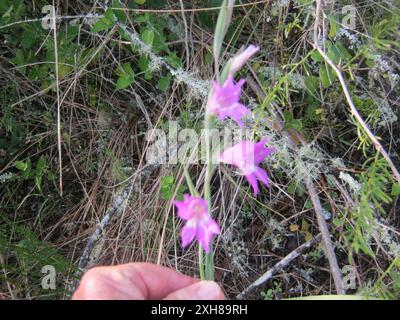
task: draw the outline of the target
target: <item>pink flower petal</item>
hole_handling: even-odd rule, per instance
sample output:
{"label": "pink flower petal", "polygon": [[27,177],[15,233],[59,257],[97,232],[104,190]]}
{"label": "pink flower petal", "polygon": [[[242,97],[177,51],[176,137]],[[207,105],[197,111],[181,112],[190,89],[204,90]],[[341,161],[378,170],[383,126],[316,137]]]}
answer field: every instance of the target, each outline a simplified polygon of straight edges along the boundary
{"label": "pink flower petal", "polygon": [[208,254],[210,250],[209,249],[211,239],[210,235],[207,231],[207,230],[203,228],[199,228],[197,231],[197,239],[200,244],[207,254]]}
{"label": "pink flower petal", "polygon": [[218,234],[220,233],[220,229],[217,223],[210,217],[209,216],[206,220],[204,227],[212,234]]}
{"label": "pink flower petal", "polygon": [[255,143],[248,141],[243,141],[237,144],[221,153],[219,160],[224,163],[233,165],[239,168],[241,172],[245,176],[252,187],[255,195],[257,195],[259,191],[258,184],[258,180],[268,187],[269,185],[269,179],[266,171],[259,167],[258,166],[266,157],[272,154],[276,150],[273,148],[264,147],[268,139],[263,139],[259,142]]}
{"label": "pink flower petal", "polygon": [[192,242],[196,235],[196,225],[193,225],[193,226],[188,223],[182,228],[181,233],[182,247],[185,247]]}
{"label": "pink flower petal", "polygon": [[174,200],[173,202],[177,208],[177,213],[179,217],[185,220],[189,220],[193,215],[193,211],[192,213],[189,209],[188,211],[188,203],[185,201],[181,202],[181,201]]}
{"label": "pink flower petal", "polygon": [[266,144],[268,140],[264,138],[259,142],[255,144],[254,149],[254,163],[257,165],[263,161],[264,161],[264,159],[272,154],[275,150],[275,148],[271,148],[265,147],[265,143]]}
{"label": "pink flower petal", "polygon": [[254,143],[247,141],[243,141],[225,150],[220,156],[220,161],[225,162],[223,163],[231,164],[243,169],[246,164],[252,164],[253,162],[254,156],[252,156],[254,153]]}
{"label": "pink flower petal", "polygon": [[254,195],[256,196],[259,192],[258,184],[256,176],[254,174],[245,175],[245,176],[251,186],[253,190]]}
{"label": "pink flower petal", "polygon": [[212,238],[214,234],[219,234],[220,232],[219,226],[216,223],[211,217],[209,217],[199,224],[197,230],[197,239],[204,249],[206,253],[209,253],[210,249],[210,245]]}
{"label": "pink flower petal", "polygon": [[216,82],[214,82],[213,87],[213,92],[208,102],[207,108],[208,112],[217,116],[222,120],[229,117],[236,121],[240,126],[244,126],[242,119],[243,116],[250,113],[250,112],[243,104],[239,103],[241,91],[241,89],[246,80],[243,79],[239,80],[235,85],[232,75],[229,75],[223,85],[221,86]]}
{"label": "pink flower petal", "polygon": [[173,201],[178,208],[178,216],[187,221],[181,232],[182,247],[185,247],[196,238],[205,250],[208,252],[210,243],[214,234],[218,234],[220,231],[218,224],[211,218],[208,212],[207,201],[201,198],[184,194],[184,202],[178,201]]}
{"label": "pink flower petal", "polygon": [[267,187],[269,187],[270,183],[269,184],[269,179],[266,171],[263,169],[259,167],[257,167],[254,172],[254,174],[258,180],[259,180]]}
{"label": "pink flower petal", "polygon": [[218,116],[220,120],[224,120],[227,116],[233,119],[240,127],[244,127],[244,122],[243,124],[242,118],[246,115],[247,115],[251,114],[250,110],[246,108],[243,104],[239,103],[235,103],[228,109],[223,110],[225,109],[220,110],[219,115],[220,116]]}

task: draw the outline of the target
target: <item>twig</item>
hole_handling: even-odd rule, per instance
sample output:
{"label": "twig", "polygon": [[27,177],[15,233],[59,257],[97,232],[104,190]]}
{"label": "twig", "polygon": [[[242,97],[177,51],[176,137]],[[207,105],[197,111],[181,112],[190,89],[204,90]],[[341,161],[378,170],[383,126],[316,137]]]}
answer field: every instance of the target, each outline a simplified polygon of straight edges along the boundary
{"label": "twig", "polygon": [[243,299],[251,292],[272,278],[275,274],[279,273],[282,269],[286,268],[290,263],[304,252],[320,241],[321,233],[310,240],[301,245],[291,252],[255,281],[238,295],[235,297],[239,300]]}
{"label": "twig", "polygon": [[[99,19],[104,17],[102,15],[94,14],[83,14],[81,15],[76,15],[56,16],[52,17],[52,20],[57,20],[55,21],[63,20],[88,19]],[[36,18],[32,19],[29,19],[17,21],[4,25],[0,25],[0,30],[6,28],[8,28],[16,26],[16,25],[30,23],[39,22],[43,21],[44,18]]]}
{"label": "twig", "polygon": [[108,225],[112,218],[116,215],[118,215],[122,212],[126,205],[127,200],[132,191],[134,187],[134,180],[124,188],[123,188],[121,192],[116,194],[113,201],[111,206],[108,209],[106,213],[96,228],[95,232],[88,238],[86,246],[80,259],[78,265],[79,270],[78,273],[81,273],[85,271],[88,263],[90,255],[96,243],[102,235],[104,230]]}
{"label": "twig", "polygon": [[345,294],[345,291],[343,287],[343,281],[341,273],[336,257],[327,224],[324,218],[321,203],[311,178],[308,178],[306,182],[306,186],[316,213],[319,229],[322,235],[323,240],[325,248],[325,252],[327,256],[329,262],[330,268],[336,288],[337,294]]}
{"label": "twig", "polygon": [[189,44],[189,39],[188,26],[184,10],[184,7],[183,0],[180,0],[180,5],[182,13],[182,19],[184,24],[185,30],[185,41],[186,59],[186,67],[188,68],[190,64],[190,57]]}
{"label": "twig", "polygon": [[[158,14],[163,13],[178,13],[182,12],[182,10],[183,9],[151,9],[129,8],[124,9],[118,8],[113,8],[113,10],[125,10],[130,12],[145,13],[154,13]],[[219,11],[221,8],[221,6],[217,6],[213,7],[194,8],[184,9],[183,11],[186,12],[200,12],[215,11]],[[233,6],[233,8],[244,8],[250,6],[254,6],[259,4],[263,4],[268,2],[271,0],[259,0],[261,1],[256,1],[247,3],[243,3],[239,4]]]}
{"label": "twig", "polygon": [[373,144],[377,150],[385,159],[388,163],[398,183],[400,183],[400,174],[390,157],[384,148],[375,136],[371,131],[359,113],[353,102],[352,98],[350,94],[343,76],[340,70],[319,45],[318,42],[318,30],[320,22],[321,4],[321,0],[316,0],[316,15],[314,27],[314,46],[324,59],[333,69],[337,75],[340,82],[348,104],[350,108],[351,113],[361,126],[370,139]]}

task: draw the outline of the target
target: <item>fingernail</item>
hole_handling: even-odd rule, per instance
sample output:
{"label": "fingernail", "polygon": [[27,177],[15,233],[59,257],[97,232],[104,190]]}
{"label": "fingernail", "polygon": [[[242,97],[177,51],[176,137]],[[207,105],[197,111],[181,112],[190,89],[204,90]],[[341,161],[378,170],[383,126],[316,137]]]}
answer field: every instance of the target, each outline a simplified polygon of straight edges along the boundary
{"label": "fingernail", "polygon": [[201,281],[198,285],[198,286],[196,290],[196,295],[198,300],[208,300],[221,299],[223,295],[221,290],[218,284],[212,281]]}

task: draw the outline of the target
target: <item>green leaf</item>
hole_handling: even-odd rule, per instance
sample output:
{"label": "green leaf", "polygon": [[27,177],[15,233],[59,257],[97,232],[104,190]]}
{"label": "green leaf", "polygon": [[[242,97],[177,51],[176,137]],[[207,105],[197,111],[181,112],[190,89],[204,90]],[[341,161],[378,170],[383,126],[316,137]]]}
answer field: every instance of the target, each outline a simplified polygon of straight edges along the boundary
{"label": "green leaf", "polygon": [[171,66],[175,68],[179,68],[182,67],[182,63],[181,59],[177,56],[176,52],[172,52],[166,57],[165,58],[165,59]]}
{"label": "green leaf", "polygon": [[204,26],[208,28],[210,30],[212,30],[214,25],[215,25],[211,13],[206,11],[200,11],[197,13],[198,19],[202,27]]}
{"label": "green leaf", "polygon": [[2,17],[5,18],[7,18],[11,16],[11,13],[14,7],[12,6],[14,5],[11,5],[8,10],[4,13]]}
{"label": "green leaf", "polygon": [[157,84],[157,86],[161,91],[166,92],[169,87],[170,82],[171,78],[171,74],[169,72],[167,75],[160,78]]}
{"label": "green leaf", "polygon": [[112,9],[110,8],[108,8],[105,12],[104,16],[108,23],[110,23],[115,22],[116,18]]}
{"label": "green leaf", "polygon": [[143,55],[139,58],[138,65],[139,69],[144,72],[147,71],[149,64],[149,59],[144,55]]}
{"label": "green leaf", "polygon": [[28,169],[28,164],[26,162],[20,161],[16,161],[14,165],[18,170],[25,171]]}
{"label": "green leaf", "polygon": [[309,209],[313,208],[313,206],[312,201],[308,199],[305,203],[304,206],[305,209]]}
{"label": "green leaf", "polygon": [[153,30],[149,28],[147,28],[143,30],[141,34],[141,38],[144,42],[150,46],[152,46],[154,39],[155,35]]}
{"label": "green leaf", "polygon": [[399,196],[400,194],[400,184],[398,183],[394,183],[392,186],[391,195],[394,196]]}
{"label": "green leaf", "polygon": [[230,10],[227,6],[227,2],[228,1],[224,0],[221,6],[221,8],[219,13],[215,30],[213,46],[214,58],[218,62],[220,55],[221,50],[223,41],[225,35],[231,19],[231,14],[232,10]]}
{"label": "green leaf", "polygon": [[123,29],[119,27],[118,28],[118,32],[122,39],[129,41],[131,41],[131,37],[128,32]]}
{"label": "green leaf", "polygon": [[324,64],[321,65],[319,70],[319,74],[321,82],[324,88],[328,88],[333,82],[336,78],[337,76],[333,69],[328,65],[324,63]]}
{"label": "green leaf", "polygon": [[46,167],[46,162],[44,156],[42,155],[38,160],[36,166],[36,173],[37,175],[41,175]]}
{"label": "green leaf", "polygon": [[29,29],[28,29],[24,31],[23,32],[21,35],[21,44],[22,48],[27,49],[31,48],[35,42],[36,40],[36,35],[33,30]]}
{"label": "green leaf", "polygon": [[127,62],[122,65],[122,67],[117,69],[117,75],[119,75],[119,77],[116,84],[116,89],[120,90],[126,88],[131,85],[134,81],[134,72],[129,62]]}
{"label": "green leaf", "polygon": [[[18,66],[22,66],[22,65],[26,64],[26,60],[25,58],[24,51],[20,49],[17,49],[16,52],[16,56],[9,60],[12,62],[16,65]],[[21,73],[25,73],[26,67],[22,67],[18,69]]]}
{"label": "green leaf", "polygon": [[141,5],[142,5],[147,1],[145,0],[134,0],[135,3]]}
{"label": "green leaf", "polygon": [[340,227],[344,225],[344,220],[339,218],[334,218],[332,221],[332,222],[335,226]]}
{"label": "green leaf", "polygon": [[122,65],[122,68],[124,72],[125,73],[133,77],[134,76],[134,72],[132,68],[130,63],[128,62],[127,62]]}
{"label": "green leaf", "polygon": [[339,40],[335,44],[335,46],[339,53],[342,58],[343,59],[348,61],[349,60],[353,57],[352,56],[350,53]]}
{"label": "green leaf", "polygon": [[309,76],[305,78],[305,84],[307,91],[311,94],[316,94],[318,91],[319,85],[319,81],[317,77],[313,76]]}
{"label": "green leaf", "polygon": [[170,200],[173,195],[175,187],[174,177],[172,176],[165,176],[161,178],[160,185],[160,190],[162,194],[162,198],[165,200]]}
{"label": "green leaf", "polygon": [[290,111],[286,110],[284,110],[284,119],[287,124],[288,124],[292,123],[293,119],[293,115]]}
{"label": "green leaf", "polygon": [[98,32],[106,30],[107,30],[112,27],[111,26],[105,19],[101,19],[97,21],[92,28],[92,32]]}
{"label": "green leaf", "polygon": [[301,131],[303,127],[302,123],[300,119],[296,119],[292,121],[291,126],[294,129],[298,131]]}
{"label": "green leaf", "polygon": [[41,187],[42,177],[40,174],[39,176],[35,176],[34,179],[35,185],[39,191],[41,191]]}
{"label": "green leaf", "polygon": [[333,16],[329,16],[330,24],[329,37],[333,38],[336,34],[337,32],[340,28],[341,27],[339,23],[337,22],[335,17]]}
{"label": "green leaf", "polygon": [[339,64],[341,59],[342,59],[341,55],[339,51],[334,44],[333,44],[329,41],[326,42],[327,51],[327,55],[335,64]]}
{"label": "green leaf", "polygon": [[110,29],[114,24],[114,23],[116,20],[116,18],[112,10],[113,9],[108,8],[105,13],[103,18],[97,21],[94,25],[92,29],[92,32],[98,32]]}
{"label": "green leaf", "polygon": [[294,119],[293,115],[290,111],[286,110],[284,110],[284,117],[286,125],[286,127],[296,129],[294,130],[301,131],[302,129],[302,123],[300,119]]}
{"label": "green leaf", "polygon": [[113,0],[112,6],[113,8],[113,12],[115,16],[118,20],[122,22],[126,22],[127,18],[125,13],[124,10],[119,10],[117,9],[122,9],[124,8],[120,2],[119,0]]}
{"label": "green leaf", "polygon": [[169,49],[167,45],[166,44],[166,38],[164,34],[163,35],[163,30],[157,30],[155,33],[152,45],[154,52],[158,54],[163,50],[166,52],[169,52]]}
{"label": "green leaf", "polygon": [[204,57],[204,59],[205,63],[209,65],[210,64],[212,63],[213,58],[211,53],[207,51]]}
{"label": "green leaf", "polygon": [[145,23],[149,21],[150,21],[150,14],[146,12],[144,15],[140,15],[134,18],[134,21],[138,23]]}
{"label": "green leaf", "polygon": [[116,84],[116,89],[121,90],[126,88],[130,85],[132,84],[133,80],[126,75],[123,75],[119,77]]}
{"label": "green leaf", "polygon": [[320,53],[319,53],[315,48],[311,54],[311,59],[315,62],[320,62],[324,61],[324,59]]}

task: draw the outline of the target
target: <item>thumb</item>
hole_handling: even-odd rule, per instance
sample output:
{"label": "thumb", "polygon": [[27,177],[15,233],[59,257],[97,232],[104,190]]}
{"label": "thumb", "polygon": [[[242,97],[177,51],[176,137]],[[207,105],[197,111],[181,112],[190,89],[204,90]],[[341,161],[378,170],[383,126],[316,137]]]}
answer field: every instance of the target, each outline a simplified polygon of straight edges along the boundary
{"label": "thumb", "polygon": [[202,281],[178,290],[171,293],[165,297],[165,300],[225,300],[224,294],[219,286],[216,282],[210,281]]}

